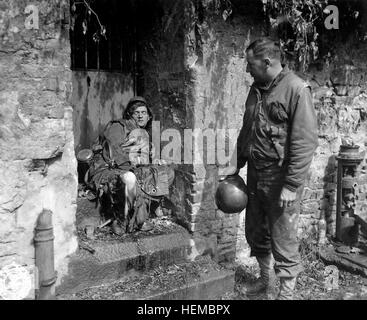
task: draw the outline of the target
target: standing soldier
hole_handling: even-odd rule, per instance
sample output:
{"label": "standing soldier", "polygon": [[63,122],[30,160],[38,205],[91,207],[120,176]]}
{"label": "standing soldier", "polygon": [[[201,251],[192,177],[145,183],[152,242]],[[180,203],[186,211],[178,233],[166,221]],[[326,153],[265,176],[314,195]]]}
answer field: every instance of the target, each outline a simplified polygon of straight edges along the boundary
{"label": "standing soldier", "polygon": [[263,38],[253,42],[247,49],[247,70],[254,79],[246,103],[246,109],[241,130],[237,141],[238,169],[248,164],[248,180],[249,200],[246,212],[246,237],[251,249],[251,255],[256,257],[260,267],[260,278],[246,290],[247,295],[263,292],[273,286],[275,279],[272,268],[272,254],[275,261],[274,269],[276,274],[280,279],[280,291],[277,300],[292,300],[297,276],[301,270],[297,232],[303,186],[317,145],[317,119],[313,105],[310,87],[290,70],[281,64],[281,54],[279,45],[270,39]]}

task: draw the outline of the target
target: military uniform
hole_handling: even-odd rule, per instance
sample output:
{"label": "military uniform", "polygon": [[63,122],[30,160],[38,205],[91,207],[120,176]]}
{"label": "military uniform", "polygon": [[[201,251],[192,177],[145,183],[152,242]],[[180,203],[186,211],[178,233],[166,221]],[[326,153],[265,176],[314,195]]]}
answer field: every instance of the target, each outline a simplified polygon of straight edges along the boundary
{"label": "military uniform", "polygon": [[163,196],[168,196],[169,192],[169,186],[173,183],[174,177],[174,170],[166,166],[151,165],[149,134],[145,129],[141,129],[133,119],[122,119],[109,122],[105,128],[103,134],[100,138],[98,144],[102,146],[102,151],[96,155],[89,168],[87,179],[87,183],[93,190],[103,189],[107,192],[116,194],[112,200],[114,206],[119,213],[116,219],[126,220],[123,214],[123,196],[121,197],[122,190],[111,191],[108,187],[117,176],[121,176],[125,173],[130,171],[135,174],[137,181],[137,191],[135,205],[133,209],[133,214],[128,217],[129,221],[123,221],[123,225],[128,227],[128,231],[132,231],[136,228],[140,228],[149,217],[151,201],[161,202]]}
{"label": "military uniform", "polygon": [[[251,88],[246,103],[246,109],[241,130],[237,141],[238,169],[248,163],[248,181],[249,199],[246,211],[246,237],[251,249],[251,255],[257,257],[266,256],[272,253],[275,260],[275,271],[279,277],[296,277],[301,270],[298,248],[297,231],[300,209],[300,203],[305,179],[312,160],[313,154],[317,146],[317,121],[309,86],[291,71],[286,66],[267,88],[263,88],[255,82]],[[281,191],[283,187],[297,193],[296,201],[289,207],[279,207],[279,200]]]}

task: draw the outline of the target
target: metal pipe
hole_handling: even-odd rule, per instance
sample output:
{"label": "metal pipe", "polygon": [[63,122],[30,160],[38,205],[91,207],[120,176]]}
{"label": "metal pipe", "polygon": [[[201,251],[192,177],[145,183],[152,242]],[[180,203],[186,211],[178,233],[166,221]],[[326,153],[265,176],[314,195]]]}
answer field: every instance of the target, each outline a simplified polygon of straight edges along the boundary
{"label": "metal pipe", "polygon": [[358,241],[359,226],[355,222],[355,217],[356,211],[355,201],[358,194],[357,187],[358,185],[356,181],[357,177],[358,167],[365,155],[359,152],[359,146],[354,145],[354,143],[349,145],[341,145],[340,148],[339,154],[336,158],[338,161],[337,184],[337,196],[336,219],[336,239],[341,242],[348,245],[355,245]]}
{"label": "metal pipe", "polygon": [[35,248],[35,263],[38,270],[38,276],[39,288],[35,298],[38,300],[46,300],[55,299],[55,284],[57,277],[57,273],[54,268],[54,238],[52,220],[52,212],[49,210],[43,210],[37,220],[37,224],[35,230],[34,242]]}

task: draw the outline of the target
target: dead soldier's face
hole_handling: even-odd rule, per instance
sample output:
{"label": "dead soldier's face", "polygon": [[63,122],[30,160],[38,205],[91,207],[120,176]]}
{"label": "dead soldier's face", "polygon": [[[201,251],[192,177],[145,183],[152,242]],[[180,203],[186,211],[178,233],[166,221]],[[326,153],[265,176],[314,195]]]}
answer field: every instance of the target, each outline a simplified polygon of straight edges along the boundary
{"label": "dead soldier's face", "polygon": [[264,82],[266,71],[265,63],[263,59],[257,58],[253,55],[253,51],[249,50],[246,55],[247,61],[247,65],[246,72],[250,73],[256,82]]}
{"label": "dead soldier's face", "polygon": [[145,128],[147,124],[150,119],[150,117],[146,106],[139,106],[141,107],[137,107],[132,116],[135,121],[140,128]]}

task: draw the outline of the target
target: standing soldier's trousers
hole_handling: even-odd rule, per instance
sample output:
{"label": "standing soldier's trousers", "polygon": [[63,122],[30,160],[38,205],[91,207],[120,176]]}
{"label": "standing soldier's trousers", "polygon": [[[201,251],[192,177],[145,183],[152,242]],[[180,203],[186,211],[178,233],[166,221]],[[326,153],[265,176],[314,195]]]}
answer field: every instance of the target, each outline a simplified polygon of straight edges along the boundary
{"label": "standing soldier's trousers", "polygon": [[285,169],[280,167],[276,164],[264,169],[256,170],[251,160],[248,164],[248,175],[247,180],[249,200],[246,211],[246,237],[251,249],[251,256],[259,257],[268,255],[272,253],[275,260],[275,271],[278,277],[296,277],[302,269],[300,264],[299,243],[297,240],[297,232],[300,209],[300,203],[303,187],[298,188],[296,201],[289,207],[279,207],[279,201],[280,195],[283,185],[285,173]]}

